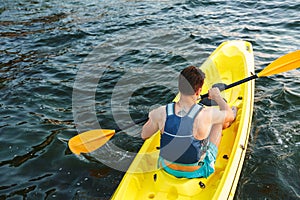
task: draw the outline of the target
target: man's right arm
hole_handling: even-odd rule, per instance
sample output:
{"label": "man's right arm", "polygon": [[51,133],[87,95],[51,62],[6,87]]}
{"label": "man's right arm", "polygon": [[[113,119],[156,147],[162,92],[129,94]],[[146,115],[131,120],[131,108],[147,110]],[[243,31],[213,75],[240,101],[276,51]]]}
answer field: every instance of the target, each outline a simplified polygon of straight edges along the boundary
{"label": "man's right arm", "polygon": [[224,119],[223,124],[227,124],[230,123],[235,119],[234,114],[231,108],[230,107],[221,96],[220,94],[220,90],[217,88],[211,88],[209,91],[209,98],[215,101],[218,105],[220,109],[220,111],[224,113]]}

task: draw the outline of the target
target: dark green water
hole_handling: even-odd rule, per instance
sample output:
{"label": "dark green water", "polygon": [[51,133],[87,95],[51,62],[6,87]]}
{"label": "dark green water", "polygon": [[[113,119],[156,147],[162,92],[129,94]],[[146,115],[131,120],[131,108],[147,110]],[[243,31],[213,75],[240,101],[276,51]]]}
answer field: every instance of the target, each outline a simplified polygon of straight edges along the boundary
{"label": "dark green water", "polygon": [[[204,1],[116,1],[73,0],[75,1],[41,0],[24,1],[16,0],[2,0],[0,4],[0,120],[0,199],[109,199],[118,185],[131,159],[142,145],[142,141],[139,137],[140,127],[136,126],[113,138],[104,148],[84,157],[75,156],[68,150],[66,141],[80,132],[100,127],[110,129],[121,128],[135,120],[145,117],[152,107],[170,102],[176,93],[176,81],[177,73],[186,66],[191,64],[199,66],[218,45],[227,40],[240,39],[252,42],[257,72],[279,57],[289,52],[299,49],[300,33],[300,2],[272,0],[268,1],[228,1],[224,0]],[[271,77],[261,78],[256,81],[254,114],[251,133],[246,158],[236,193],[235,199],[300,199],[300,193],[300,114],[300,73],[298,69]]]}

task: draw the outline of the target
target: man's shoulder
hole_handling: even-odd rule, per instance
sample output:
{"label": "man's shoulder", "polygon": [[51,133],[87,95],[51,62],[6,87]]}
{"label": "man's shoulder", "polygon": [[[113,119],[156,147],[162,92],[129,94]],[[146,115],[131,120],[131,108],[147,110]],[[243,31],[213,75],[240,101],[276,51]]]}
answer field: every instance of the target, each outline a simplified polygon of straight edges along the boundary
{"label": "man's shoulder", "polygon": [[220,111],[218,108],[219,107],[214,107],[204,106],[201,111],[197,116],[198,121],[199,120],[208,119],[213,116],[216,115],[218,115]]}
{"label": "man's shoulder", "polygon": [[154,109],[150,112],[150,117],[158,118],[159,117],[166,113],[166,106],[160,106]]}
{"label": "man's shoulder", "polygon": [[162,106],[160,106],[152,110],[153,113],[157,114],[161,114],[166,112],[166,106],[164,105]]}

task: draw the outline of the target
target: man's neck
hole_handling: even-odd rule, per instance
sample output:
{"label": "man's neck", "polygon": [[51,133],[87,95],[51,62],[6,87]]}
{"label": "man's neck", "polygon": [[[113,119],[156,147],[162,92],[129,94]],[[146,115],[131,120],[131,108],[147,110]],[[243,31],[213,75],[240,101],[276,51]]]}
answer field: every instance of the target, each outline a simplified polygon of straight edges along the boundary
{"label": "man's neck", "polygon": [[180,116],[185,116],[191,108],[197,101],[197,97],[194,95],[183,95],[181,94],[179,101],[177,103],[177,112],[178,110],[177,114]]}
{"label": "man's neck", "polygon": [[196,95],[182,95],[181,93],[180,97],[179,102],[178,100],[179,104],[190,107],[196,103],[197,103],[197,99]]}

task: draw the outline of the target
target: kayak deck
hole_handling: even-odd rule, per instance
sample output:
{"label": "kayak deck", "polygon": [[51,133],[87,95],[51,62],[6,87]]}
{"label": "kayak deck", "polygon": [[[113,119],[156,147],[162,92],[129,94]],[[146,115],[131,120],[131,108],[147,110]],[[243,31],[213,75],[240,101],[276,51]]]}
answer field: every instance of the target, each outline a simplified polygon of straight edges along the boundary
{"label": "kayak deck", "polygon": [[[236,188],[243,163],[249,135],[253,109],[254,87],[254,81],[251,81],[222,92],[223,96],[227,101],[230,106],[237,106],[238,110],[236,119],[230,127],[222,131],[222,137],[215,165],[215,172],[207,178],[197,178],[191,179],[181,178],[177,178],[158,168],[157,163],[159,155],[160,133],[158,132],[150,138],[145,141],[133,162],[124,176],[112,199],[160,199],[158,200],[169,199],[185,200],[192,199],[232,199]],[[203,86],[202,94],[206,93],[213,84],[221,82],[227,84],[229,84],[249,76],[254,72],[254,64],[252,48],[250,43],[243,41],[229,41],[223,43],[215,50],[201,67],[207,77]],[[178,101],[178,95],[173,101]]]}

